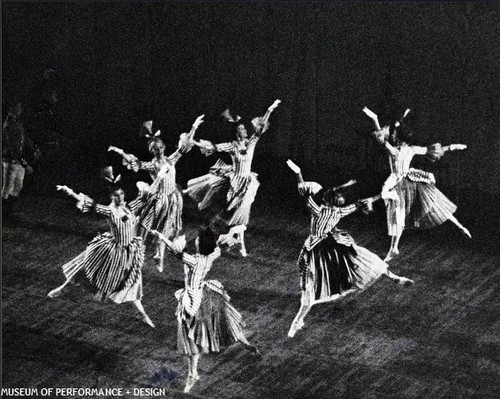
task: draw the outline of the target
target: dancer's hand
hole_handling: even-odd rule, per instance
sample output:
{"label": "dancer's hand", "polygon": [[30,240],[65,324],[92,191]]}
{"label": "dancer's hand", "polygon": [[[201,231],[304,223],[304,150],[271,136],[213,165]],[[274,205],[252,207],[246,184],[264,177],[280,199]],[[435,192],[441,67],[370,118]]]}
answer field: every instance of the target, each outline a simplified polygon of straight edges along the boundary
{"label": "dancer's hand", "polygon": [[204,114],[199,116],[198,116],[194,123],[193,123],[192,127],[196,129],[205,121],[203,119],[205,115]]}
{"label": "dancer's hand", "polygon": [[278,99],[276,100],[275,100],[273,104],[268,108],[269,113],[270,112],[274,111],[274,110],[281,102],[282,101]]}
{"label": "dancer's hand", "polygon": [[294,162],[289,159],[286,162],[289,168],[296,174],[302,173],[301,172],[301,170],[299,166],[294,163]]}
{"label": "dancer's hand", "polygon": [[465,150],[467,147],[467,145],[461,144],[452,144],[449,146],[450,150],[450,151],[461,150]]}
{"label": "dancer's hand", "polygon": [[378,120],[378,116],[372,111],[366,107],[365,106],[362,110],[367,116],[374,120]]}
{"label": "dancer's hand", "polygon": [[108,152],[115,152],[119,154],[122,154],[123,152],[123,150],[114,146],[109,146],[108,148]]}
{"label": "dancer's hand", "polygon": [[74,193],[74,191],[67,186],[65,185],[56,185],[56,189],[59,191],[62,191],[69,195],[70,195]]}

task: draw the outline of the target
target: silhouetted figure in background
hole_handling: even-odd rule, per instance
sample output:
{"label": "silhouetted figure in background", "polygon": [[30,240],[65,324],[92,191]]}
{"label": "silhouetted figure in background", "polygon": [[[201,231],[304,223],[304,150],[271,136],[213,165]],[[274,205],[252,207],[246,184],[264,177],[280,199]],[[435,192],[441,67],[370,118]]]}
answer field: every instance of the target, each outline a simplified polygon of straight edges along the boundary
{"label": "silhouetted figure in background", "polygon": [[39,159],[40,153],[35,147],[33,143],[26,133],[20,119],[22,112],[22,103],[17,103],[15,107],[10,108],[2,130],[2,165],[3,169],[2,182],[2,209],[3,217],[8,220],[12,220],[13,207],[19,196],[22,190],[26,173],[31,173],[33,168],[29,165]]}

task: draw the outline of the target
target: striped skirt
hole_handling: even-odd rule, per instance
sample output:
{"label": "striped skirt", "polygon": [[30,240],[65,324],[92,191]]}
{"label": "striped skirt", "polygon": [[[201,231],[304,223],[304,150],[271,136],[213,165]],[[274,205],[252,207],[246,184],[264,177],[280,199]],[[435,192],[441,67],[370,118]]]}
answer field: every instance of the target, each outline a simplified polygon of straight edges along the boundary
{"label": "striped skirt", "polygon": [[254,201],[259,185],[257,174],[253,173],[246,177],[239,177],[235,176],[233,166],[225,164],[222,160],[218,160],[216,164],[210,169],[210,173],[188,181],[186,194],[198,202],[198,209],[203,212],[206,218],[211,219],[217,215],[229,226],[238,225],[247,225],[249,221],[251,206]]}
{"label": "striped skirt", "polygon": [[63,272],[67,280],[71,280],[75,282],[82,282],[85,287],[96,294],[96,298],[100,300],[110,299],[116,303],[128,302],[142,299],[142,268],[144,261],[144,253],[145,249],[141,237],[135,237],[128,246],[119,245],[110,233],[104,233],[94,238],[89,244],[86,250],[66,264],[62,266]]}
{"label": "striped skirt", "polygon": [[301,275],[301,290],[310,291],[313,296],[313,303],[325,302],[350,289],[364,289],[370,285],[386,272],[388,266],[377,255],[362,247],[357,246],[347,232],[343,231],[341,235],[350,238],[351,244],[346,246],[346,237],[341,240],[335,239],[334,235],[330,234],[311,249],[307,249],[305,245],[299,255],[298,264]]}
{"label": "striped skirt", "polygon": [[182,222],[183,200],[182,194],[180,190],[176,189],[170,194],[165,196],[157,195],[153,195],[147,199],[139,217],[139,231],[144,241],[151,229],[157,230],[163,234],[168,238],[173,237],[177,237],[182,229]]}
{"label": "striped skirt", "polygon": [[177,309],[178,329],[177,342],[178,352],[188,355],[193,355],[201,353],[219,352],[222,347],[228,346],[244,338],[243,328],[244,324],[241,314],[229,303],[229,297],[227,293],[223,288],[215,290],[210,287],[210,285],[204,285],[201,303],[196,313],[192,316],[186,313],[181,300]]}
{"label": "striped skirt", "polygon": [[393,191],[396,193],[397,199],[393,199],[389,198],[384,200],[386,205],[388,233],[391,237],[402,233],[406,225],[409,225],[420,228],[430,228],[441,224],[450,219],[457,208],[433,183],[415,182],[405,178],[394,187]]}

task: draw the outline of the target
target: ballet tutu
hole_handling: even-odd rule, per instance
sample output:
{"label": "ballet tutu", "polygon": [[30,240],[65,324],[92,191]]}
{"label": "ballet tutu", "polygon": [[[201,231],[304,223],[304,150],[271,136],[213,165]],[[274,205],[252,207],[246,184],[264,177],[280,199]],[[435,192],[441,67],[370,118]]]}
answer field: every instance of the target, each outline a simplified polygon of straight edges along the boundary
{"label": "ballet tutu", "polygon": [[62,267],[66,279],[70,279],[74,282],[80,282],[91,291],[95,293],[95,297],[100,300],[110,299],[116,303],[130,302],[142,298],[142,270],[145,248],[141,237],[134,237],[128,246],[118,244],[110,232],[96,236],[88,245],[87,249]]}
{"label": "ballet tutu", "polygon": [[416,227],[425,229],[439,225],[450,219],[457,208],[433,183],[429,183],[414,181],[404,177],[391,191],[396,194],[393,198],[388,198],[384,199],[386,205],[388,232],[389,236],[395,236],[402,233],[406,225],[410,225]]}
{"label": "ballet tutu", "polygon": [[381,260],[378,256],[364,248],[357,246],[352,238],[345,230],[334,230],[311,248],[306,242],[299,256],[298,264],[301,276],[301,287],[303,291],[311,290],[314,295],[314,303],[323,302],[336,298],[338,294],[354,288],[359,289],[364,289],[379,278],[387,269],[387,264]]}
{"label": "ballet tutu", "polygon": [[176,189],[169,194],[165,196],[155,194],[150,196],[146,201],[139,218],[140,228],[140,233],[145,241],[148,234],[151,229],[157,230],[169,238],[178,236],[182,228],[182,222],[183,200],[181,191]]}
{"label": "ballet tutu", "polygon": [[187,311],[184,299],[191,294],[188,289],[179,290],[175,295],[179,301],[177,311],[178,327],[177,344],[179,352],[188,355],[193,355],[201,353],[219,352],[222,347],[228,346],[244,338],[243,329],[244,325],[241,314],[229,303],[230,298],[220,282],[212,279],[203,284],[202,288],[198,290],[201,295],[197,305],[194,313]]}

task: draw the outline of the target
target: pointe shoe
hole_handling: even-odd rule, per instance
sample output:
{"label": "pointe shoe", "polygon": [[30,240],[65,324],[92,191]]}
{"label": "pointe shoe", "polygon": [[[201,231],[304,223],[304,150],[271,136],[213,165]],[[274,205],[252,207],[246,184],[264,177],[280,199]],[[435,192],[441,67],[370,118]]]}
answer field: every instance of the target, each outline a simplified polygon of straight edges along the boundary
{"label": "pointe shoe", "polygon": [[399,255],[399,250],[392,250],[390,251],[389,251],[384,260],[384,262],[388,263],[390,261],[396,256]]}
{"label": "pointe shoe", "polygon": [[164,260],[162,256],[158,254],[157,254],[153,257],[156,262],[156,267],[157,269],[160,273],[163,272],[164,268]]}
{"label": "pointe shoe", "polygon": [[408,278],[404,277],[400,277],[397,281],[397,284],[405,286],[409,286],[414,284],[414,281]]}
{"label": "pointe shoe", "polygon": [[161,262],[156,265],[157,270],[161,273],[163,272],[164,268],[163,262]]}
{"label": "pointe shoe", "polygon": [[462,233],[471,239],[472,239],[472,237],[470,231],[466,228],[465,227],[462,229]]}
{"label": "pointe shoe", "polygon": [[241,248],[243,249],[239,249],[241,250],[239,251],[242,257],[247,257],[248,255],[247,251],[245,250],[247,249]]}
{"label": "pointe shoe", "polygon": [[190,391],[198,380],[199,380],[199,376],[197,375],[189,375],[187,378],[185,387],[183,391],[185,393],[189,393]]}
{"label": "pointe shoe", "polygon": [[139,316],[140,321],[141,321],[146,324],[153,328],[155,328],[155,324],[152,321],[147,314],[146,314]]}
{"label": "pointe shoe", "polygon": [[62,293],[62,288],[60,287],[57,288],[51,291],[46,295],[51,299],[59,297]]}

